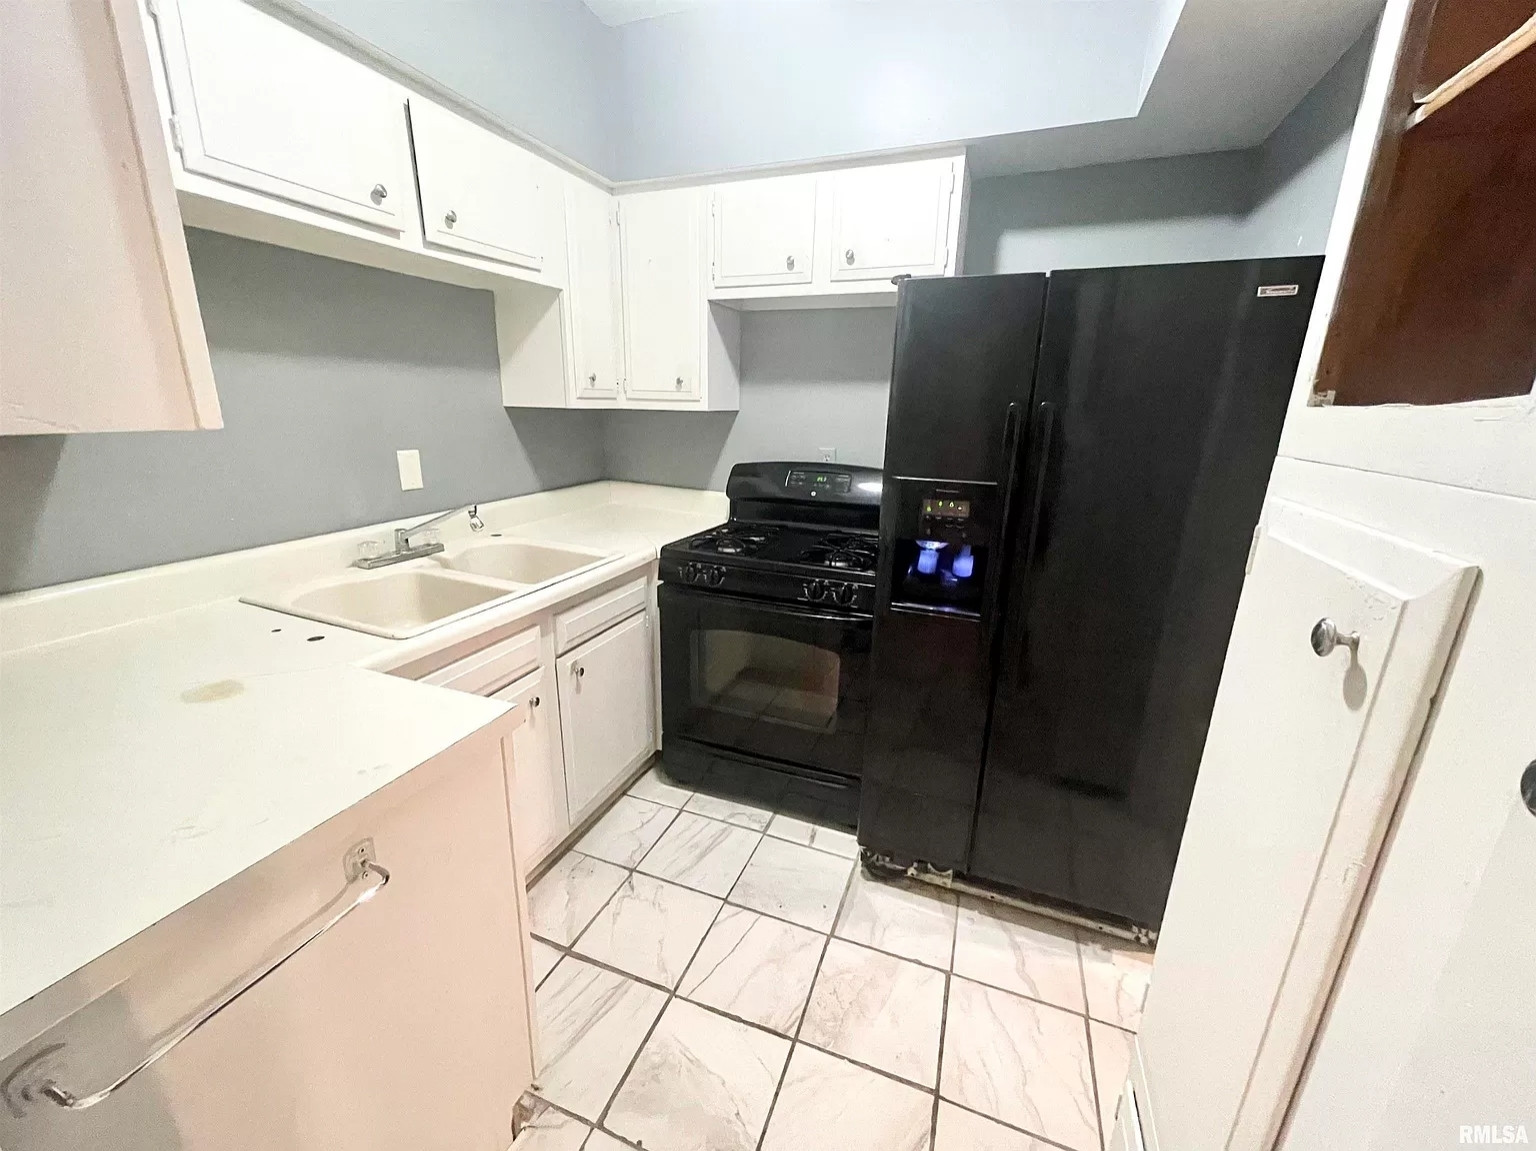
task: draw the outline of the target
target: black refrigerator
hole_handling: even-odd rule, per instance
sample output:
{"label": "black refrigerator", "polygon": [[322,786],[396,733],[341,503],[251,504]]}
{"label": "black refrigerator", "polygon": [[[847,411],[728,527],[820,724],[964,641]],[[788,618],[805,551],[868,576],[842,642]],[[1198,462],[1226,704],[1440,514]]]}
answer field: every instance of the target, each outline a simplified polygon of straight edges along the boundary
{"label": "black refrigerator", "polygon": [[1320,256],[904,281],[900,289],[888,419],[871,689],[858,834],[866,858],[876,863],[949,873],[1107,923],[1154,933],[1160,924],[1253,536],[1275,454],[1322,262]]}

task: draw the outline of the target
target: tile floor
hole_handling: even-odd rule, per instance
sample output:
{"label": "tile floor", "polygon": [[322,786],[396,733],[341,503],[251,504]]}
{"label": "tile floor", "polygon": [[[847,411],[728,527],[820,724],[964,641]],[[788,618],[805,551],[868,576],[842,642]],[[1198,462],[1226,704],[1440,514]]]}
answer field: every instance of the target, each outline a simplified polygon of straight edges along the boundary
{"label": "tile floor", "polygon": [[657,767],[643,777],[530,891],[542,1063],[536,1094],[550,1105],[517,1144],[519,1151],[1032,1151],[1099,1151],[1107,1134],[1151,973],[1149,953],[998,904],[871,878],[856,865],[857,841],[845,831],[680,786]]}

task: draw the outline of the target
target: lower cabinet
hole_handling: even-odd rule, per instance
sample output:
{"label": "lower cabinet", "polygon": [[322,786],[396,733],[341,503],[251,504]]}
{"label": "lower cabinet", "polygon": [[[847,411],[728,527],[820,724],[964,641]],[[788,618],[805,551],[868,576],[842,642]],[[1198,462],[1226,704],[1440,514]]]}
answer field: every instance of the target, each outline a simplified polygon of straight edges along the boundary
{"label": "lower cabinet", "polygon": [[524,713],[525,719],[512,738],[513,775],[512,810],[514,841],[519,867],[525,874],[548,854],[571,827],[562,762],[560,725],[554,675],[546,666],[493,693],[492,698],[512,703]]}
{"label": "lower cabinet", "polygon": [[566,796],[573,823],[581,820],[593,802],[603,796],[626,772],[646,758],[654,748],[655,705],[651,629],[648,615],[642,611],[616,624],[560,657],[556,666],[566,773]]}

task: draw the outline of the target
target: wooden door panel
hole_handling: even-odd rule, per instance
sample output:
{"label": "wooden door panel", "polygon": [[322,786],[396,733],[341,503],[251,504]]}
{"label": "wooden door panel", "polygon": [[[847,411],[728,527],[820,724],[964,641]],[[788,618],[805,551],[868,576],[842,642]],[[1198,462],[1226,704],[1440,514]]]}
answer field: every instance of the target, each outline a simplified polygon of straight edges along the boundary
{"label": "wooden door panel", "polygon": [[570,828],[557,715],[558,705],[554,675],[545,669],[520,679],[491,696],[516,704],[526,718],[512,737],[512,772],[511,811],[519,869],[526,875],[539,864]]}
{"label": "wooden door panel", "polygon": [[[1240,603],[1164,924],[1142,1036],[1160,1145],[1259,1149],[1271,1146],[1298,1075],[1466,604],[1476,569],[1387,535],[1284,501],[1271,501]],[[1356,652],[1343,645],[1321,658],[1308,641],[1315,623],[1325,617],[1359,638]]]}
{"label": "wooden door panel", "polygon": [[561,658],[558,667],[562,727],[566,764],[567,804],[573,822],[580,820],[594,801],[608,790],[627,770],[648,755],[653,745],[654,700],[652,675],[653,656],[647,615],[643,611],[616,625]]}

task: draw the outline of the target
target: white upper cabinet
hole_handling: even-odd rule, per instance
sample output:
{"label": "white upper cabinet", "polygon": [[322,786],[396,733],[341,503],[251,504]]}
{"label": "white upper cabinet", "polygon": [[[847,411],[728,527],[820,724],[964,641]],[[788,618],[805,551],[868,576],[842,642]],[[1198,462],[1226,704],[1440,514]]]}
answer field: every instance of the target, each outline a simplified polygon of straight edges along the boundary
{"label": "white upper cabinet", "polygon": [[568,260],[568,300],[571,334],[574,398],[578,401],[614,401],[619,397],[622,381],[623,343],[619,281],[617,206],[613,196],[584,181],[569,177],[565,182],[565,199]]}
{"label": "white upper cabinet", "polygon": [[165,63],[185,169],[396,233],[404,231],[415,210],[402,90],[385,77],[244,0],[183,0],[156,5],[156,18],[166,26]]}
{"label": "white upper cabinet", "polygon": [[150,53],[131,0],[4,0],[0,47],[0,156],[0,435],[221,427],[222,420],[152,80]]}
{"label": "white upper cabinet", "polygon": [[951,269],[951,207],[958,185],[957,163],[951,158],[847,169],[830,174],[832,213],[831,244],[831,278],[835,281],[885,279],[901,274],[942,275]]}
{"label": "white upper cabinet", "polygon": [[627,349],[626,393],[630,398],[669,401],[697,400],[702,396],[701,313],[705,307],[702,274],[700,190],[685,189],[638,193],[622,197],[620,205],[623,292]]}
{"label": "white upper cabinet", "polygon": [[737,287],[786,284],[811,284],[816,221],[818,176],[809,174],[746,181],[721,185],[714,189],[711,207],[713,234],[712,284],[716,287]]}
{"label": "white upper cabinet", "polygon": [[414,97],[409,101],[425,239],[429,243],[539,271],[545,266],[545,245],[550,239],[548,193],[557,191],[544,185],[554,174],[523,148],[425,100]]}

